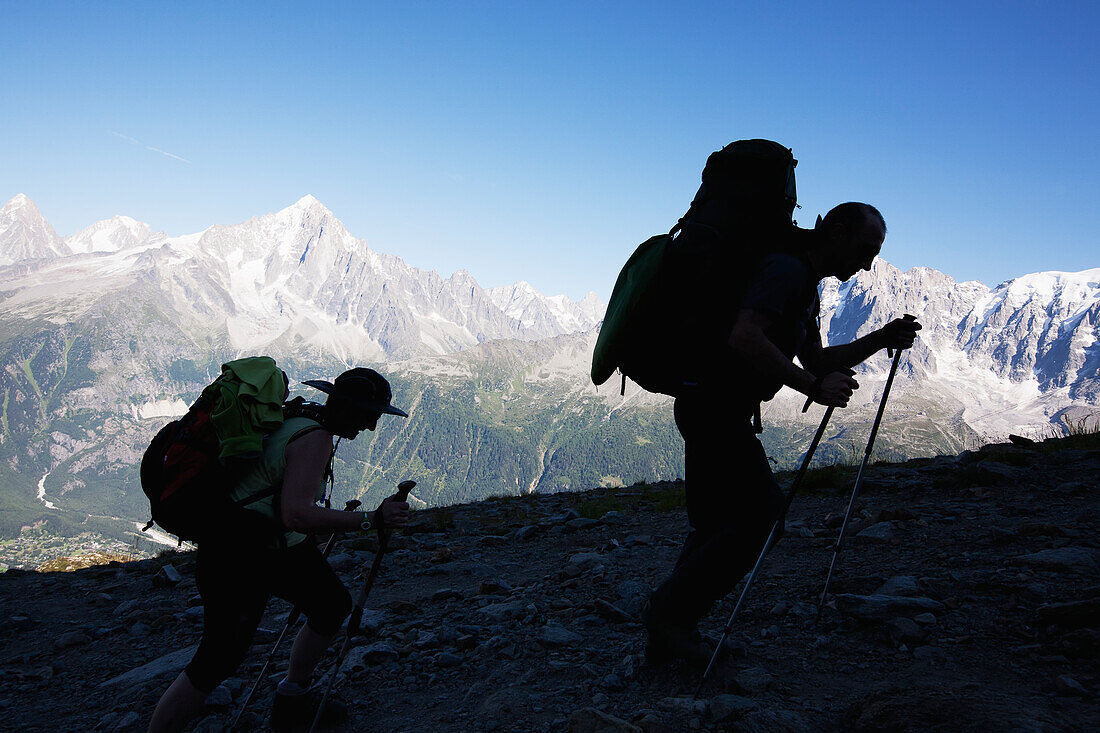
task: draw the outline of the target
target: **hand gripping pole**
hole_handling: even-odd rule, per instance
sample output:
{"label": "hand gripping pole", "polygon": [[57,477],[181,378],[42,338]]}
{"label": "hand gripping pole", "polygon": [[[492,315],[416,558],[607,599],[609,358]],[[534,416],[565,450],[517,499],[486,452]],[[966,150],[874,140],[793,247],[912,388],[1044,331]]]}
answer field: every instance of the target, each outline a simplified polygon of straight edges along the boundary
{"label": "hand gripping pole", "polygon": [[[367,576],[348,621],[346,635],[331,671],[327,685],[310,728],[310,733],[317,729],[325,705],[333,687],[337,674],[350,648],[352,638],[358,633],[362,619],[366,600],[378,574],[382,561],[387,549],[390,532],[383,524],[379,528],[379,546]],[[416,485],[415,481],[407,480],[398,484],[398,491],[390,499],[401,502],[406,502],[410,492]],[[376,516],[381,517],[380,513]]]}
{"label": "hand gripping pole", "polygon": [[787,495],[783,513],[774,524],[770,534],[754,566],[745,583],[725,628],[693,697],[695,700],[702,690],[720,655],[720,652],[733,628],[735,621],[766,557],[772,548],[778,541],[782,524],[799,488],[814,454],[831,418],[834,408],[830,406],[827,410],[801,464],[799,471]]}
{"label": "hand gripping pole", "polygon": [[[893,359],[889,375],[884,388],[877,413],[846,511],[834,548],[825,584],[819,601],[815,618],[815,624],[820,621],[828,591],[839,554],[841,550],[846,528],[850,520],[862,483],[863,474],[873,450],[874,443],[880,426],[891,387],[902,356],[902,349],[897,349],[893,355]],[[915,320],[915,316],[906,313],[903,317],[907,320]]]}

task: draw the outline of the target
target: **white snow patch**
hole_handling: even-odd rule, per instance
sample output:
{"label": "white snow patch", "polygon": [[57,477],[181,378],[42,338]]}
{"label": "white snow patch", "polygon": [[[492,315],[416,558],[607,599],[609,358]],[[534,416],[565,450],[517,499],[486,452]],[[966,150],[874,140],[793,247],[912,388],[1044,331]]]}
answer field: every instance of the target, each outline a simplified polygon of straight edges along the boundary
{"label": "white snow patch", "polygon": [[148,419],[168,417],[179,417],[187,413],[188,405],[180,397],[174,400],[164,399],[153,401],[149,401],[139,406],[133,404],[130,409],[134,419]]}

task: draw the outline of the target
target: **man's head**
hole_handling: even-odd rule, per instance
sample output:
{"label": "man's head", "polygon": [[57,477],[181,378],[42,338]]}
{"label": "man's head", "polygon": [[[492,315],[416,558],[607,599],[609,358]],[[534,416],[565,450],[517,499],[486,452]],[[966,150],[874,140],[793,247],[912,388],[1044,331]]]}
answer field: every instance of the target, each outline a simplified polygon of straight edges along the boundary
{"label": "man's head", "polygon": [[336,434],[347,439],[354,439],[361,430],[374,430],[381,414],[391,414],[408,418],[407,413],[391,405],[392,393],[388,381],[374,370],[358,367],[344,372],[331,383],[319,379],[302,382],[327,393],[326,408],[326,426]]}
{"label": "man's head", "polygon": [[815,228],[820,232],[824,242],[822,253],[826,271],[823,275],[832,275],[844,282],[861,270],[870,270],[875,257],[879,254],[887,231],[883,216],[876,208],[866,203],[848,202],[835,207],[819,220]]}

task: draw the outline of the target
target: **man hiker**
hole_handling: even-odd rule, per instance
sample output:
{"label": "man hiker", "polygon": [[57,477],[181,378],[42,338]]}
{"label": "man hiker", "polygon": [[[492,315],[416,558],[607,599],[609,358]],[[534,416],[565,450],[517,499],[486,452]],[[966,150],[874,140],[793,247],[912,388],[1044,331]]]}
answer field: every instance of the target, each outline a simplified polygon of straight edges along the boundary
{"label": "man hiker", "polygon": [[[311,724],[319,701],[310,689],[314,669],[353,607],[350,595],[318,550],[312,533],[369,529],[373,526],[398,527],[408,523],[409,504],[387,499],[376,512],[350,512],[319,507],[316,502],[324,496],[325,475],[333,449],[333,436],[352,440],[363,430],[374,430],[381,414],[408,416],[392,405],[389,382],[372,369],[354,368],[339,375],[333,383],[312,380],[305,383],[329,394],[316,419],[302,416],[289,418],[264,440],[261,457],[232,490],[231,498],[239,499],[281,484],[281,491],[250,504],[236,513],[224,532],[198,541],[196,582],[204,603],[203,636],[194,657],[159,700],[148,728],[151,732],[180,731],[203,710],[203,702],[212,690],[235,671],[245,656],[270,595],[280,596],[302,610],[307,620],[293,643],[286,677],[278,685],[270,721],[274,730],[289,730]],[[334,725],[347,717],[342,705],[329,698],[321,722]]]}
{"label": "man hiker", "polygon": [[818,283],[829,275],[845,281],[861,270],[869,270],[884,241],[887,227],[881,214],[869,204],[850,202],[835,207],[811,230],[792,228],[789,241],[761,260],[742,292],[724,352],[695,388],[675,399],[675,422],[685,442],[686,503],[690,529],[671,576],[652,594],[642,613],[648,635],[647,659],[656,664],[678,658],[704,666],[711,651],[701,640],[696,626],[714,602],[726,596],[753,565],[785,505],[754,427],[760,403],[771,399],[784,384],[826,406],[845,407],[858,385],[847,370],[884,348],[905,349],[912,346],[920,323],[898,319],[852,343],[822,348],[818,325]]}

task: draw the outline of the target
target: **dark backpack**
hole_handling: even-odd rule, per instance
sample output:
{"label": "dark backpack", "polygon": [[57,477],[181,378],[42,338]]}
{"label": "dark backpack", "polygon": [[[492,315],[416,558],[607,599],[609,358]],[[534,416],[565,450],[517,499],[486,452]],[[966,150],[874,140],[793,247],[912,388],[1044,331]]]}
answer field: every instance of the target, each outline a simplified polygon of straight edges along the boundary
{"label": "dark backpack", "polygon": [[623,391],[627,376],[648,391],[679,396],[699,382],[717,362],[736,314],[736,305],[751,273],[764,256],[787,245],[794,227],[792,215],[796,205],[795,160],[790,149],[768,140],[741,140],[710,155],[702,174],[702,184],[686,214],[668,234],[653,236],[638,247],[622,269],[613,290],[593,354],[591,377],[596,386],[605,383],[618,368],[623,377]]}
{"label": "dark backpack", "polygon": [[[140,469],[141,486],[150,503],[152,517],[145,530],[154,523],[183,540],[197,541],[231,531],[235,523],[246,517],[241,514],[247,505],[277,494],[280,488],[275,487],[258,492],[234,502],[229,493],[245,473],[252,469],[259,457],[258,451],[226,455],[232,435],[219,436],[216,426],[217,416],[233,406],[226,403],[238,390],[222,390],[226,379],[234,379],[223,367],[223,375],[206,388],[184,416],[167,424],[155,435],[143,456]],[[320,420],[320,406],[298,400],[283,404],[284,392],[277,413],[281,416],[303,415]],[[277,429],[282,417],[273,419],[269,419],[260,425],[242,426],[242,431],[249,430],[262,435]],[[262,357],[262,364],[285,378],[272,360]],[[273,521],[268,529],[274,538],[285,529]],[[247,517],[251,527],[257,525],[259,515],[251,512]],[[236,400],[246,403],[248,396],[239,396]],[[241,415],[249,415],[248,410],[240,410]]]}

